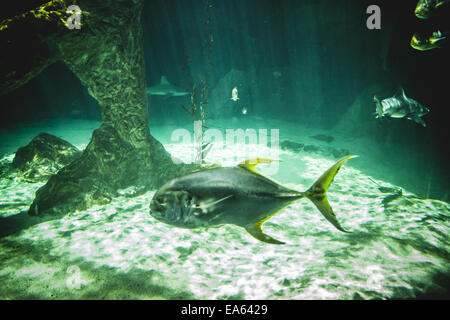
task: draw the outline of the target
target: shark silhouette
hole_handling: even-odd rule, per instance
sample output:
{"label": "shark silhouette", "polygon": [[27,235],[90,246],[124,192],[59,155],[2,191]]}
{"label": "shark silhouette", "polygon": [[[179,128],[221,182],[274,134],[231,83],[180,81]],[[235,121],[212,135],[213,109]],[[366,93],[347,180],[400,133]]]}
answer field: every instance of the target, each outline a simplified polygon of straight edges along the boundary
{"label": "shark silhouette", "polygon": [[182,96],[187,95],[190,93],[189,92],[181,88],[175,86],[169,83],[165,76],[162,76],[159,84],[152,86],[147,88],[147,94],[150,95],[157,95],[169,97],[174,96]]}
{"label": "shark silhouette", "polygon": [[386,117],[399,118],[406,118],[420,124],[426,128],[426,123],[420,118],[428,113],[429,113],[430,109],[422,105],[418,102],[411,98],[407,97],[402,87],[400,87],[396,94],[392,97],[384,99],[380,101],[376,95],[374,95],[374,101],[376,104],[376,118]]}

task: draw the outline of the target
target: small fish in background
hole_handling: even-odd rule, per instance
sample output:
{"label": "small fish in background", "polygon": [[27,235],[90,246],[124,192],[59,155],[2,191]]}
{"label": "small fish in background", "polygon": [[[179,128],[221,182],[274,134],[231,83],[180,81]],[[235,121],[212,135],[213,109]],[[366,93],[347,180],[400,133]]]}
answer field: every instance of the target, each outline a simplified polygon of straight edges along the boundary
{"label": "small fish in background", "polygon": [[382,186],[375,181],[369,177],[367,177],[369,180],[378,186],[378,190],[383,193],[388,193],[398,195],[403,195],[403,189],[399,187],[399,188],[386,187]]}
{"label": "small fish in background", "polygon": [[250,235],[261,241],[273,244],[282,244],[284,243],[263,233],[261,228],[264,222],[291,203],[303,198],[307,198],[312,201],[325,218],[340,231],[347,232],[339,223],[327,199],[327,190],[335,176],[346,161],[357,156],[350,155],[341,159],[321,175],[307,191],[301,192],[284,187],[263,175],[255,169],[256,165],[262,163],[270,163],[277,160],[258,158],[244,161],[235,167],[222,167],[194,172],[170,181],[160,188],[154,195],[150,203],[150,215],[162,222],[174,226],[191,229],[201,227],[219,226],[225,224],[233,224],[245,228]]}
{"label": "small fish in background", "polygon": [[72,111],[71,109],[70,116],[75,118],[77,117],[81,117],[81,116],[82,113],[80,109],[73,109]]}
{"label": "small fish in background", "polygon": [[436,11],[439,7],[443,5],[443,4],[450,3],[450,0],[419,0],[417,4],[415,10],[415,16],[421,19],[427,19],[435,15],[436,15]]}
{"label": "small fish in background", "polygon": [[178,96],[184,96],[190,94],[189,92],[181,88],[179,88],[169,83],[165,76],[162,76],[159,84],[149,87],[148,87],[146,91],[148,95],[158,95],[167,97]]}
{"label": "small fish in background", "polygon": [[238,94],[238,90],[237,87],[234,87],[232,90],[232,97],[230,99],[236,102],[238,100],[239,100]]}
{"label": "small fish in background", "polygon": [[282,77],[282,73],[279,71],[273,71],[272,73],[273,77],[277,78],[278,79]]}
{"label": "small fish in background", "polygon": [[248,111],[246,107],[243,107],[241,111],[243,115],[246,115]]}
{"label": "small fish in background", "polygon": [[427,114],[430,110],[422,105],[418,102],[412,99],[407,97],[402,87],[393,97],[387,98],[380,101],[375,94],[374,97],[374,101],[376,104],[376,118],[386,117],[399,118],[406,118],[422,125],[426,128],[426,123],[420,118]]}
{"label": "small fish in background", "polygon": [[450,33],[448,32],[442,32],[438,30],[433,32],[430,34],[415,33],[412,37],[410,43],[411,47],[417,50],[425,51],[437,48],[441,48],[446,42]]}

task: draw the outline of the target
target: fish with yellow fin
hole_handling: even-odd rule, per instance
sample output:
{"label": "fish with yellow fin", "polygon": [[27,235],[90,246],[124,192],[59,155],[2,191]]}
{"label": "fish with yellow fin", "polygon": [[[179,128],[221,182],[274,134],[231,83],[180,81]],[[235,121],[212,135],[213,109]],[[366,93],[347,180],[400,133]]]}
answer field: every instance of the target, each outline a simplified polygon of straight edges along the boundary
{"label": "fish with yellow fin", "polygon": [[450,32],[443,32],[438,30],[428,34],[417,32],[412,36],[410,43],[411,47],[417,50],[421,51],[425,51],[437,48],[443,47],[447,42],[448,44],[448,39]]}
{"label": "fish with yellow fin", "polygon": [[152,198],[150,205],[150,214],[159,221],[178,227],[191,229],[201,227],[219,226],[225,224],[233,224],[245,228],[252,236],[261,241],[273,244],[281,244],[285,243],[263,233],[261,228],[264,222],[293,202],[306,197],[311,200],[326,219],[340,231],[347,232],[339,223],[327,199],[327,189],[343,164],[349,159],[357,156],[349,155],[338,161],[331,167],[305,192],[301,192],[286,188],[258,172],[255,168],[257,164],[281,160],[275,160],[260,158],[243,161],[237,167],[221,167],[196,172],[171,180],[159,189]]}
{"label": "fish with yellow fin", "polygon": [[450,0],[419,0],[417,3],[415,10],[415,14],[418,18],[423,19],[427,19],[431,17],[436,14],[437,10],[438,9],[445,4],[449,4]]}

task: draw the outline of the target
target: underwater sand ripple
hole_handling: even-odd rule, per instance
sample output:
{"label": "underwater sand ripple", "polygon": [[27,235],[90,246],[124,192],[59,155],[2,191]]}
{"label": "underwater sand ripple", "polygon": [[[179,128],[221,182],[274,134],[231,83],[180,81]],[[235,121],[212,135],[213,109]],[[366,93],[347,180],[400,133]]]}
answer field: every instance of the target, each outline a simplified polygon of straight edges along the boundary
{"label": "underwater sand ripple", "polygon": [[[39,298],[138,298],[259,299],[341,299],[364,298],[409,298],[430,290],[441,290],[433,275],[448,273],[449,258],[448,245],[450,206],[444,201],[417,199],[405,191],[410,197],[391,202],[388,210],[383,207],[382,200],[384,196],[365,174],[351,167],[350,163],[344,166],[329,189],[329,200],[343,226],[353,232],[345,234],[335,230],[306,199],[294,203],[272,218],[264,226],[264,231],[287,244],[276,246],[259,242],[239,227],[228,225],[217,228],[190,230],[175,228],[156,221],[149,214],[149,203],[155,191],[133,198],[121,196],[104,206],[97,206],[59,219],[38,224],[0,241],[0,278],[5,285],[0,292],[0,298],[34,297]],[[276,179],[295,189],[302,191],[335,161],[305,154],[278,154],[290,167],[285,169],[282,164]],[[261,157],[271,157],[271,150],[255,145],[242,150],[238,146],[210,151],[210,160],[232,165],[255,152]],[[38,186],[19,181],[5,182],[0,194],[1,199],[9,197],[30,202]],[[80,290],[69,289],[66,282],[70,276],[66,271],[72,264],[80,267],[83,282]],[[166,147],[178,158],[188,161],[192,145],[173,144]],[[105,286],[117,287],[125,279],[133,283],[110,295],[104,293]],[[293,163],[302,163],[303,172],[299,172]],[[22,283],[19,291],[12,289],[15,283]],[[47,289],[38,288],[47,281]],[[302,177],[301,181],[295,182],[296,177]],[[21,258],[14,256],[20,252]]]}

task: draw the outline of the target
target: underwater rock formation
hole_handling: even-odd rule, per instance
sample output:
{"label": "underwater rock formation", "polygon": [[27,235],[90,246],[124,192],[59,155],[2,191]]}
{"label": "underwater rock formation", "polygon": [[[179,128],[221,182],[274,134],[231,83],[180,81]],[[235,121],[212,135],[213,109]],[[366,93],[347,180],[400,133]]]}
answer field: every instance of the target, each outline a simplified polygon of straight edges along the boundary
{"label": "underwater rock formation", "polygon": [[337,159],[341,158],[351,153],[350,151],[344,148],[337,148],[330,146],[326,146],[312,145],[294,142],[289,140],[285,140],[280,143],[280,149],[290,151],[296,153],[303,151],[309,153],[315,153],[326,156],[326,157],[331,156]]}
{"label": "underwater rock formation", "polygon": [[325,155],[331,155],[336,159],[342,158],[343,157],[351,153],[348,149],[342,148],[337,148],[328,146],[328,147],[323,148],[325,149]]}
{"label": "underwater rock formation", "polygon": [[189,170],[188,166],[175,166],[160,142],[150,136],[146,93],[144,56],[140,18],[144,0],[101,0],[95,1],[81,0],[76,2],[81,10],[81,25],[79,29],[70,29],[66,27],[70,13],[65,13],[72,1],[56,0],[44,4],[40,7],[2,21],[0,25],[0,43],[5,49],[2,55],[0,70],[0,94],[10,91],[24,84],[50,64],[56,61],[63,61],[88,89],[89,94],[97,100],[102,108],[102,125],[93,133],[92,140],[79,158],[50,178],[46,185],[39,189],[29,211],[32,215],[55,214],[63,214],[79,209],[87,208],[96,203],[103,203],[116,193],[116,188],[124,188],[131,185],[140,185],[150,188],[158,187],[183,170]]}
{"label": "underwater rock formation", "polygon": [[309,137],[317,140],[322,141],[329,143],[331,143],[334,139],[334,137],[326,135],[320,134],[312,136]]}
{"label": "underwater rock formation", "polygon": [[49,176],[57,173],[59,169],[67,165],[81,156],[81,151],[68,142],[55,136],[45,133],[40,133],[27,145],[18,149],[12,163],[13,168],[19,169],[25,178],[37,181],[47,180]]}
{"label": "underwater rock formation", "polygon": [[320,153],[321,149],[319,146],[313,145],[305,145],[303,149],[303,151],[310,153],[316,153],[314,152]]}
{"label": "underwater rock formation", "polygon": [[281,142],[280,146],[282,150],[289,150],[295,152],[299,152],[303,149],[305,145],[303,143],[299,143],[288,140],[285,140]]}

